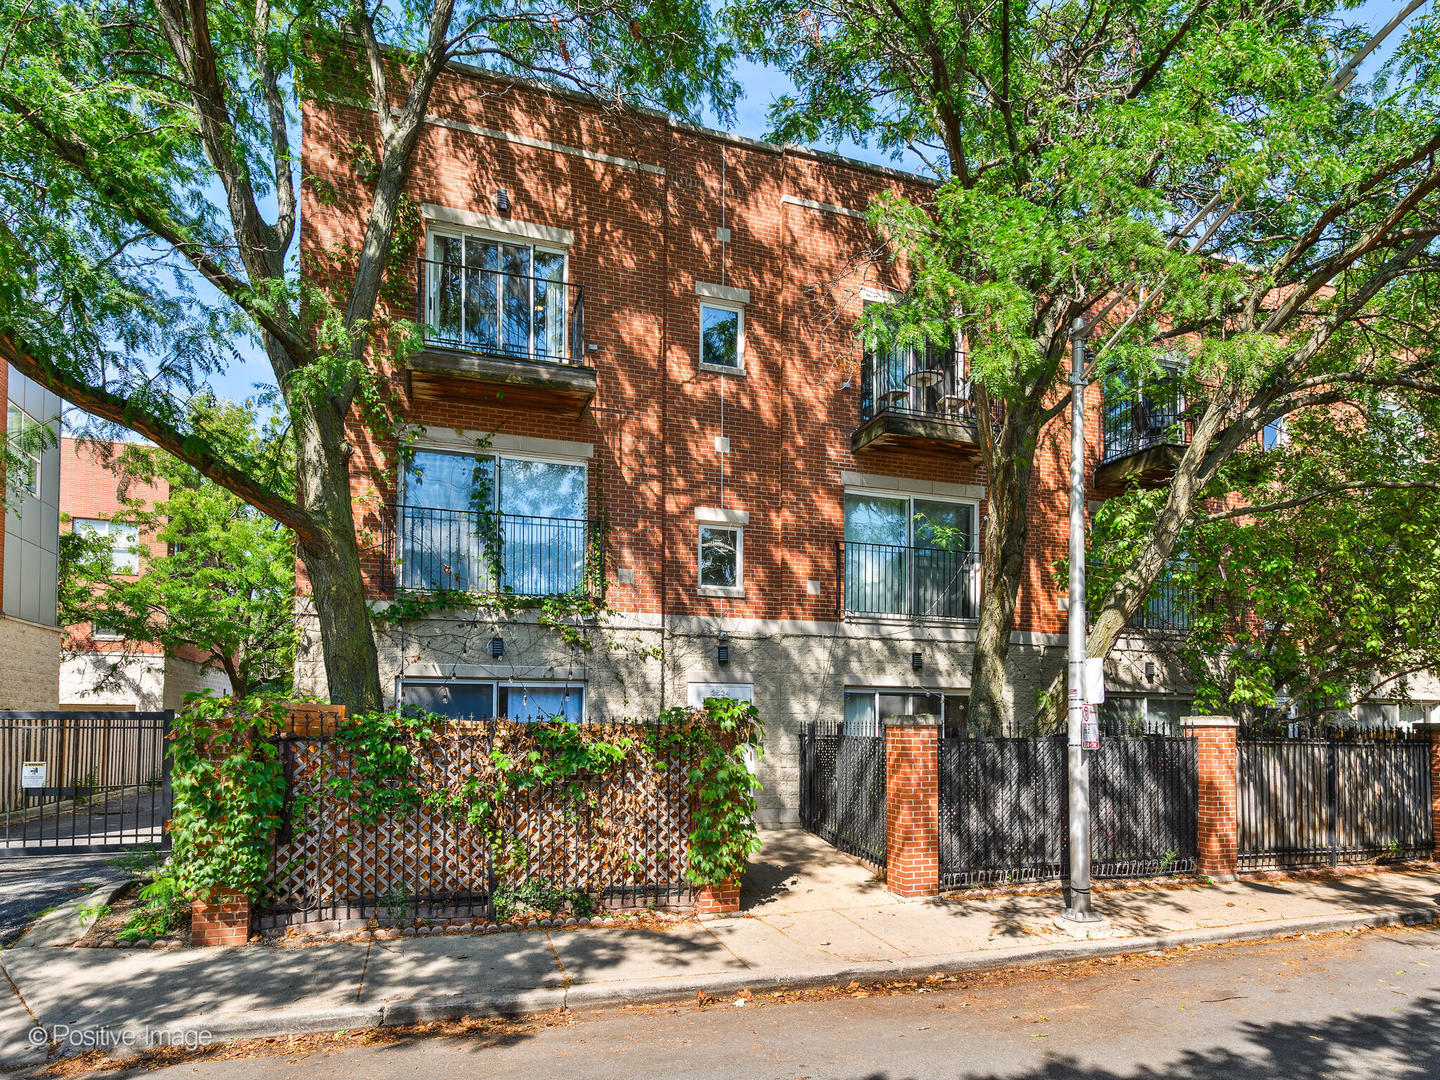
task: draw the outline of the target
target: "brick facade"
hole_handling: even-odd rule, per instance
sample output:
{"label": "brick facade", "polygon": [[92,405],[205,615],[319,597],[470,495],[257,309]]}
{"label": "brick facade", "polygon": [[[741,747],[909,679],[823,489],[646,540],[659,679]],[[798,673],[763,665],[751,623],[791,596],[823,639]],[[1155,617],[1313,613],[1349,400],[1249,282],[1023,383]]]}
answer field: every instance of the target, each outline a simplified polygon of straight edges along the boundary
{"label": "brick facade", "polygon": [[1236,874],[1238,855],[1238,753],[1236,720],[1227,716],[1193,716],[1182,719],[1184,734],[1196,740],[1198,779],[1198,827],[1197,831],[1198,873],[1220,880],[1232,879]]}
{"label": "brick facade", "polygon": [[191,927],[191,944],[197,946],[229,946],[246,944],[249,938],[251,915],[251,905],[249,899],[238,893],[221,893],[212,897],[210,903],[198,900],[192,902]]}
{"label": "brick facade", "polygon": [[886,841],[887,849],[886,886],[891,893],[906,898],[930,897],[939,893],[939,835],[938,718],[925,716],[890,718],[885,728],[886,778]]}
{"label": "brick facade", "polygon": [[[981,531],[987,480],[975,449],[940,442],[853,452],[850,438],[861,424],[860,351],[853,328],[867,301],[904,283],[906,269],[874,255],[877,240],[862,217],[873,198],[890,191],[923,200],[932,189],[925,179],[800,148],[782,148],[673,123],[650,113],[618,119],[581,99],[455,67],[439,79],[405,192],[421,219],[402,239],[394,265],[406,268],[383,292],[390,315],[415,318],[415,261],[425,255],[425,230],[463,220],[488,234],[568,236],[568,280],[584,289],[586,361],[595,367],[597,390],[579,415],[535,406],[479,381],[438,393],[425,380],[383,364],[405,419],[425,429],[418,442],[460,448],[482,436],[543,455],[548,447],[584,447],[591,511],[608,519],[608,602],[623,649],[578,655],[524,620],[504,628],[507,656],[492,666],[482,654],[496,625],[469,631],[464,612],[378,632],[386,694],[402,679],[536,675],[587,680],[588,713],[612,719],[685,703],[688,683],[748,684],[768,724],[760,812],[767,819],[795,820],[797,731],[808,720],[839,720],[847,687],[966,692],[974,626],[901,619],[877,626],[838,619],[837,542],[844,538],[846,489],[973,502]],[[347,103],[309,102],[303,112],[302,261],[315,281],[342,284],[364,220],[352,202],[318,197],[324,189],[363,194],[355,147],[377,144],[373,113]],[[1048,434],[1038,449],[1025,574],[1017,603],[1013,701],[1027,703],[1063,660],[1064,617],[1052,565],[1065,552],[1068,444]],[[384,507],[398,499],[396,446],[353,425],[352,487],[370,591],[382,600]],[[744,589],[740,595],[703,595],[698,586],[696,510],[704,506],[744,512]],[[699,368],[699,286],[744,289],[744,375]],[[297,658],[298,689],[324,693],[323,671],[305,599],[301,622],[310,629]],[[1087,428],[1088,458],[1099,459],[1099,393],[1091,392]],[[729,634],[729,663],[717,661],[716,634]],[[496,205],[502,187],[510,200],[508,215]]]}

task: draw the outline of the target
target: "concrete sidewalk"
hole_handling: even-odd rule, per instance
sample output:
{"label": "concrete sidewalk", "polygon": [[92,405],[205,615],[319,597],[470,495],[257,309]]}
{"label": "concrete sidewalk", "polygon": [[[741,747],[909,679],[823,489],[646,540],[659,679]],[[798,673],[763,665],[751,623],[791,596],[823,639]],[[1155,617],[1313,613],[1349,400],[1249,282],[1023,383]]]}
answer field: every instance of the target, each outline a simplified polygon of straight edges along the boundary
{"label": "concrete sidewalk", "polygon": [[512,1014],[563,1007],[729,994],[744,988],[901,977],[979,967],[1009,966],[1183,945],[1384,924],[1429,922],[1440,913],[1440,871],[1394,872],[1323,879],[1097,892],[1096,904],[1115,932],[1103,940],[1074,941],[1051,922],[1061,902],[1056,895],[898,902],[867,871],[798,830],[766,833],[766,848],[748,875],[744,915],[708,923],[680,922],[667,930],[579,929],[328,944],[307,948],[253,947],[155,952],[66,949],[23,941],[0,956],[9,985],[0,979],[0,1064],[41,1060],[46,1052],[27,1041],[35,1023],[89,1031],[204,1030],[217,1039],[367,1027],[467,1015]]}

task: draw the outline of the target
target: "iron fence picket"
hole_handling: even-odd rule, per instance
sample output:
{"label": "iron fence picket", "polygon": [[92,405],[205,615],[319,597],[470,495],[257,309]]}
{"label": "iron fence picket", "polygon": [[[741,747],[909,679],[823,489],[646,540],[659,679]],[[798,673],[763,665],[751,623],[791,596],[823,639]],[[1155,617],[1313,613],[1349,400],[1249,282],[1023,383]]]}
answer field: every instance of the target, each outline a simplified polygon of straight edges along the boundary
{"label": "iron fence picket", "polygon": [[1136,736],[1104,739],[1091,759],[1091,834],[1092,876],[1098,878],[1129,878],[1195,871],[1198,858],[1198,761],[1195,740],[1187,737]]}
{"label": "iron fence picket", "polygon": [[840,725],[824,731],[813,721],[801,732],[801,814],[804,827],[838,849],[882,868],[886,863],[886,785],[885,740],[883,735],[846,735]]}
{"label": "iron fence picket", "polygon": [[1238,865],[1241,870],[1291,869],[1368,861],[1378,857],[1419,858],[1433,850],[1432,784],[1429,742],[1409,739],[1260,739],[1242,739],[1238,745]]}

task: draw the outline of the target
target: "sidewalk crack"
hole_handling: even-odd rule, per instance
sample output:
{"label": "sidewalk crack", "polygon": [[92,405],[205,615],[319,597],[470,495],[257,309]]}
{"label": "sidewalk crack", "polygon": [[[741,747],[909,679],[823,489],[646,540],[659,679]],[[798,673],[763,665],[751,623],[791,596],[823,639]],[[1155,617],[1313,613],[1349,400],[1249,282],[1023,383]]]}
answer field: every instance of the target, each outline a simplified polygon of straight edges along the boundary
{"label": "sidewalk crack", "polygon": [[545,935],[547,943],[550,947],[558,969],[562,977],[562,1003],[560,1007],[561,1011],[568,1011],[568,996],[572,981],[561,960],[550,932],[546,930]]}
{"label": "sidewalk crack", "polygon": [[748,970],[753,970],[753,966],[749,964],[729,947],[727,943],[717,936],[708,925],[702,923],[701,925],[704,930],[708,934],[739,963]]}
{"label": "sidewalk crack", "polygon": [[[35,1028],[44,1031],[43,1025],[28,1003],[2,961],[0,961],[0,974],[4,974],[6,982],[17,999],[30,1017]],[[46,1032],[46,1043],[52,1048],[57,1045]]]}
{"label": "sidewalk crack", "polygon": [[365,981],[368,970],[368,963],[374,946],[374,942],[368,942],[360,976],[355,996],[356,1001],[359,1002],[362,995]]}
{"label": "sidewalk crack", "polygon": [[848,917],[844,911],[838,908],[833,909],[839,916],[869,935],[888,948],[892,949],[909,959],[911,954],[907,951],[889,942],[868,928]]}

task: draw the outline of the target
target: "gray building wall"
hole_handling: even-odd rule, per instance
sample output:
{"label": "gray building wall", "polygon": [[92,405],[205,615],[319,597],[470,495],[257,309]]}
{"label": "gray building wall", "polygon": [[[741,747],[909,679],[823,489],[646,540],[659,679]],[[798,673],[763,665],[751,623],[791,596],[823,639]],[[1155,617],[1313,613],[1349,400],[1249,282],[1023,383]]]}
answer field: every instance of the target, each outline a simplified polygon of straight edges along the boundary
{"label": "gray building wall", "polygon": [[57,395],[43,389],[10,366],[8,373],[8,399],[38,421],[55,425],[56,444],[42,453],[38,479],[38,495],[23,491],[6,500],[4,544],[3,614],[45,626],[57,625],[60,456],[58,440],[61,400]]}

